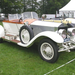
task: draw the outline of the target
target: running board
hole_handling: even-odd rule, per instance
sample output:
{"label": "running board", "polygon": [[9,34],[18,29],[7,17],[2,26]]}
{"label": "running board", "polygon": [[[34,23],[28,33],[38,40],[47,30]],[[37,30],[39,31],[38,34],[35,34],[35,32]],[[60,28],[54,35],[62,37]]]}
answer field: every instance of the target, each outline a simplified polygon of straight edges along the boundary
{"label": "running board", "polygon": [[20,42],[16,44],[20,45],[18,46],[26,47],[30,47],[32,45],[30,44],[24,44]]}
{"label": "running board", "polygon": [[3,37],[1,38],[3,39],[11,42],[18,43],[21,41],[15,39],[17,38],[13,35],[8,34]]}

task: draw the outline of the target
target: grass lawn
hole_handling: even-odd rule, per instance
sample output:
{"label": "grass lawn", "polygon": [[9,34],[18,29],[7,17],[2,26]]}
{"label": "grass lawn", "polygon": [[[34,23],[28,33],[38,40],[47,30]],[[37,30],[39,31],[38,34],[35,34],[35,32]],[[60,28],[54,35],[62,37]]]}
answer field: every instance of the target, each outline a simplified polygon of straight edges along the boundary
{"label": "grass lawn", "polygon": [[0,22],[0,25],[2,25],[2,22]]}
{"label": "grass lawn", "polygon": [[[62,65],[75,58],[75,51],[69,52],[71,53],[64,52],[60,53],[60,54],[59,58],[57,62],[53,64],[43,61],[39,56],[38,49],[38,47],[34,45],[32,47],[28,48],[24,48],[17,45],[13,43],[4,41],[4,42],[0,44],[0,75],[43,75],[53,70]],[[72,62],[57,70],[56,70],[53,72],[47,75],[75,75],[75,68],[74,64],[75,66],[75,61]],[[0,24],[2,24],[1,22]]]}

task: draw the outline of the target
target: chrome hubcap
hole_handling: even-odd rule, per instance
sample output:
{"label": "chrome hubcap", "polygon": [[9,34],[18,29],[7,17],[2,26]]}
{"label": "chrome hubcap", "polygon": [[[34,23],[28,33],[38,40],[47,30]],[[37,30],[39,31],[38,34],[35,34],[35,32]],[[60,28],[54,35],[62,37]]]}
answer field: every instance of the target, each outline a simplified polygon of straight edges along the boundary
{"label": "chrome hubcap", "polygon": [[21,33],[21,38],[24,43],[28,43],[30,40],[30,35],[28,31],[29,30],[23,29]]}
{"label": "chrome hubcap", "polygon": [[41,46],[40,51],[41,49],[41,53],[44,58],[48,60],[51,60],[52,59],[54,55],[54,51],[52,46],[48,43],[43,43]]}

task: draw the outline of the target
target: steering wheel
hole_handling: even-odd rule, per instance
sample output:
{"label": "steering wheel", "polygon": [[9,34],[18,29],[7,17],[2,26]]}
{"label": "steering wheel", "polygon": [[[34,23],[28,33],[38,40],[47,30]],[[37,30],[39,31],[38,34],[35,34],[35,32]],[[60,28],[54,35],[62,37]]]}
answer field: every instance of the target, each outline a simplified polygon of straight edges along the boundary
{"label": "steering wheel", "polygon": [[22,20],[23,20],[22,17],[19,19],[19,23],[21,19]]}

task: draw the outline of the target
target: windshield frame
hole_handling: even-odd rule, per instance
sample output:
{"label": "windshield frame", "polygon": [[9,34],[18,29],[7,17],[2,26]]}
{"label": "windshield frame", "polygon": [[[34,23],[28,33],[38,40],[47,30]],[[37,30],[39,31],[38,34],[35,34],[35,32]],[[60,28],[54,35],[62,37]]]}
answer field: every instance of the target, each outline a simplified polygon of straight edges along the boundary
{"label": "windshield frame", "polygon": [[22,18],[22,20],[29,19],[38,19],[38,14],[35,12],[23,12],[25,13],[17,14],[8,14],[8,17],[9,21],[18,19]]}

